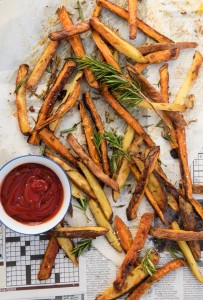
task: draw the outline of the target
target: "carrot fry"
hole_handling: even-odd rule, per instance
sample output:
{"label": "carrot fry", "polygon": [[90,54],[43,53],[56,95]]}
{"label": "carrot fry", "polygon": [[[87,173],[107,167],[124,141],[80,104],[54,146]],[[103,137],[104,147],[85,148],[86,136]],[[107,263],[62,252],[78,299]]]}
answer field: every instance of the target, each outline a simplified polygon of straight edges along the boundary
{"label": "carrot fry", "polygon": [[138,5],[137,0],[128,0],[128,8],[129,16],[128,21],[130,34],[129,35],[130,39],[135,39],[137,34],[137,15]]}
{"label": "carrot fry", "polygon": [[114,228],[119,239],[121,246],[126,253],[127,253],[131,246],[133,241],[131,233],[129,229],[120,217],[116,215],[114,219]]}

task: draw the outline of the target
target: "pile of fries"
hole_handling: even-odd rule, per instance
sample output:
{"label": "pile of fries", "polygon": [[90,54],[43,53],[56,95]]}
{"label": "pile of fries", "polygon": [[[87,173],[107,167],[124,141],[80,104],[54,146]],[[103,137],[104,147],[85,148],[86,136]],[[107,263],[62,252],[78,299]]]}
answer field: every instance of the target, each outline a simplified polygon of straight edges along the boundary
{"label": "pile of fries", "polygon": [[[186,144],[186,122],[182,113],[193,107],[194,97],[189,95],[189,91],[199,72],[202,62],[202,56],[198,49],[193,57],[191,66],[173,102],[169,104],[169,81],[168,64],[164,63],[160,69],[160,91],[153,86],[141,72],[147,67],[153,64],[178,59],[181,49],[198,47],[196,42],[175,42],[152,28],[137,17],[138,0],[128,0],[128,10],[106,0],[98,0],[90,19],[73,24],[71,17],[65,7],[58,8],[57,13],[63,29],[49,34],[50,41],[33,70],[29,74],[29,66],[24,64],[19,67],[16,83],[16,101],[19,126],[22,134],[28,135],[28,143],[35,145],[45,144],[45,155],[59,164],[69,176],[72,187],[72,194],[82,206],[88,205],[98,227],[67,227],[62,223],[49,233],[51,237],[37,279],[42,280],[49,278],[59,247],[63,248],[68,257],[74,264],[78,266],[77,255],[71,238],[86,238],[91,239],[104,234],[111,246],[119,252],[125,251],[126,255],[111,286],[101,293],[96,299],[115,299],[131,291],[127,299],[138,299],[156,282],[170,272],[187,264],[199,282],[203,282],[203,278],[198,268],[197,261],[201,254],[199,240],[203,240],[203,232],[197,232],[195,214],[203,220],[203,208],[193,197],[193,193],[203,193],[203,186],[193,185],[188,164]],[[159,116],[163,126],[164,136],[170,144],[172,157],[178,158],[181,172],[181,188],[177,189],[164,173],[159,162],[160,149],[128,109],[128,103],[147,109],[151,109]],[[71,46],[75,56],[67,59],[48,91],[39,112],[35,126],[31,129],[28,119],[26,103],[26,94],[35,91],[42,77],[60,45],[62,40],[66,40]],[[113,201],[118,202],[122,190],[130,173],[134,175],[135,187],[130,201],[127,205],[126,213],[129,221],[137,219],[137,212],[144,195],[154,209],[154,213],[144,213],[141,217],[137,232],[133,238],[129,229],[119,216],[114,216],[110,202],[102,186],[107,185],[112,189]],[[145,257],[140,261],[139,255],[149,234],[155,238],[176,241],[184,259],[175,259],[160,268],[155,269],[160,255],[154,250],[147,254],[148,265],[144,264]],[[105,125],[91,95],[90,89],[97,89],[103,98],[126,123],[128,128],[121,140],[115,133],[111,135],[105,131]],[[137,48],[100,21],[100,12],[104,8],[128,21],[130,39],[136,39],[138,29],[156,42],[151,44],[141,45]],[[67,137],[71,150],[64,146],[57,136],[57,130],[65,115],[78,103],[82,126],[86,140],[86,149],[81,145],[72,132]],[[100,55],[95,58],[86,56],[80,34],[89,31]],[[164,216],[167,208],[177,212],[182,224],[181,229],[176,221],[168,222]],[[126,72],[122,73],[118,57],[121,52],[127,59]],[[85,80],[90,87],[83,95],[82,100],[78,100],[81,89],[81,84]],[[71,81],[59,106],[55,108],[56,103],[71,76]],[[109,158],[109,145],[118,151],[114,155],[114,169]],[[161,220],[163,227],[153,227],[152,223],[155,216]]]}

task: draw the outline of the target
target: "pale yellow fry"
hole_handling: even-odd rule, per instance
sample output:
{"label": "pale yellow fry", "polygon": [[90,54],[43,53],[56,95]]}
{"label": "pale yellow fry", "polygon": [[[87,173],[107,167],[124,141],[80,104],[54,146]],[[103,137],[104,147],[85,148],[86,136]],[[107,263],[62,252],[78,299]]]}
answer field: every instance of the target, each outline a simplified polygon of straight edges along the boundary
{"label": "pale yellow fry", "polygon": [[153,107],[148,103],[148,102],[144,100],[138,104],[140,107],[148,109],[154,109],[152,108],[154,107],[156,110],[169,111],[182,112],[186,111],[186,106],[184,104],[174,103],[154,103],[153,101]]}

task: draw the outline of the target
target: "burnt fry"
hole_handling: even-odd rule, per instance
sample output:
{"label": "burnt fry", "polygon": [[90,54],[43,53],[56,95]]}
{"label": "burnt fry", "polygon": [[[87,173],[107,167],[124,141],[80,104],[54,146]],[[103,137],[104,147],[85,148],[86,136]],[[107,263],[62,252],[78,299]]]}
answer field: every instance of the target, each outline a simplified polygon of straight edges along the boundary
{"label": "burnt fry", "polygon": [[59,245],[56,238],[55,237],[51,237],[50,239],[44,255],[43,259],[41,263],[40,268],[38,275],[38,280],[45,280],[47,279],[51,276],[51,272],[55,261],[56,256],[59,250]]}
{"label": "burnt fry", "polygon": [[[96,127],[99,133],[102,135],[104,134],[104,127],[101,118],[91,97],[89,92],[84,93],[85,97],[84,98],[85,104],[90,112],[93,119]],[[108,155],[107,144],[105,139],[102,139],[100,147],[102,161],[103,167],[104,172],[108,175],[110,175],[110,168],[108,159]]]}
{"label": "burnt fry", "polygon": [[149,44],[138,47],[138,50],[143,54],[148,54],[154,52],[166,50],[173,49],[179,49],[196,48],[198,45],[198,43],[194,42],[182,42],[172,43],[168,43],[164,42],[166,43],[159,43]]}
{"label": "burnt fry", "polygon": [[99,236],[105,235],[108,231],[109,230],[103,227],[91,226],[85,226],[83,227],[63,227],[49,231],[48,233],[50,236],[62,238],[62,237],[64,238],[68,237],[69,238],[95,238]]}
{"label": "burnt fry", "polygon": [[199,232],[194,231],[178,230],[169,229],[156,227],[151,227],[149,234],[154,237],[162,239],[178,241],[192,241],[203,240],[203,231],[199,231]]}
{"label": "burnt fry", "polygon": [[97,164],[102,170],[102,167],[100,157],[97,149],[94,143],[93,137],[94,135],[94,130],[92,122],[89,116],[86,111],[84,106],[81,101],[80,103],[79,101],[80,114],[82,122],[82,127],[83,125],[84,132],[86,139],[88,150],[90,156],[96,165]]}
{"label": "burnt fry", "polygon": [[[81,39],[79,35],[77,35],[70,38],[69,37],[68,43],[69,41],[74,52],[77,57],[81,57],[85,56],[85,52]],[[72,20],[68,12],[65,8],[63,5],[59,12],[59,18],[61,23],[64,28],[64,29],[69,27],[70,26],[74,25],[73,24]],[[94,88],[98,88],[99,87],[98,83],[95,79],[93,72],[89,68],[85,68],[84,71],[85,77],[89,85]]]}
{"label": "burnt fry", "polygon": [[77,160],[71,153],[59,140],[53,133],[48,130],[49,129],[43,128],[39,133],[40,139],[49,147],[54,150],[63,157],[69,161],[72,165],[77,167],[78,164]]}
{"label": "burnt fry", "polygon": [[[23,79],[24,81],[27,75],[28,77],[29,66],[25,64],[21,64],[23,65],[20,65],[17,73],[16,84],[16,98],[17,114],[19,127],[21,132],[25,135],[29,135],[31,132],[30,126],[28,120],[26,104],[26,82],[23,82]],[[21,84],[22,82],[22,86]]]}
{"label": "burnt fry", "polygon": [[119,239],[121,246],[126,253],[127,253],[131,246],[133,241],[131,233],[129,229],[120,217],[116,215],[114,219],[114,228]]}
{"label": "burnt fry", "polygon": [[68,78],[72,73],[76,67],[76,63],[72,61],[67,61],[64,65],[57,78],[54,84],[50,90],[46,98],[43,103],[39,112],[37,122],[34,129],[33,130],[31,135],[28,140],[28,143],[36,145],[40,145],[40,140],[38,136],[38,131],[37,133],[36,128],[39,128],[49,116],[51,112],[59,94],[63,88]]}
{"label": "burnt fry", "polygon": [[[154,29],[152,28],[144,22],[137,18],[137,27],[143,32],[158,42],[172,43],[173,41],[167,37],[158,32]],[[129,12],[121,7],[117,5],[106,0],[97,0],[97,3],[101,5],[112,12],[116,14],[124,19],[128,20],[129,18]]]}
{"label": "burnt fry", "polygon": [[127,297],[126,300],[136,300],[140,299],[145,292],[155,283],[160,280],[169,273],[181,267],[186,265],[186,262],[182,259],[178,259],[171,261],[166,264],[162,267],[156,270],[156,271],[154,275],[149,277]]}
{"label": "burnt fry", "polygon": [[199,184],[192,184],[192,190],[193,194],[203,194],[203,185]]}
{"label": "burnt fry", "polygon": [[31,91],[34,91],[37,85],[46,69],[50,61],[54,55],[54,54],[56,51],[59,44],[59,42],[57,41],[51,41],[48,45],[40,58],[37,63],[30,75],[26,85],[27,89]]}
{"label": "burnt fry", "polygon": [[53,41],[59,41],[68,39],[71,37],[75,36],[75,35],[83,33],[88,31],[89,29],[90,31],[90,21],[88,20],[86,21],[85,21],[75,24],[56,32],[51,33],[47,36]]}
{"label": "burnt fry", "polygon": [[150,174],[152,173],[155,166],[160,153],[160,148],[157,146],[150,151],[145,161],[144,169],[141,174],[134,191],[127,209],[126,211],[128,220],[131,220],[137,217],[137,211],[142,200],[148,180]]}
{"label": "burnt fry", "polygon": [[83,161],[85,165],[89,168],[92,173],[105,184],[111,187],[113,190],[118,191],[119,191],[118,184],[101,170],[86,153],[78,142],[71,133],[69,135],[68,133],[67,139],[69,143],[73,149],[77,154]]}
{"label": "burnt fry", "polygon": [[151,223],[152,225],[153,214],[149,213],[145,213],[141,218],[137,232],[132,244],[124,259],[122,264],[118,271],[118,273],[116,279],[113,284],[116,290],[122,290],[122,287],[127,276],[132,270],[134,264],[138,257],[139,253],[139,252],[143,247],[144,245],[150,229]]}
{"label": "burnt fry", "polygon": [[128,19],[129,29],[129,35],[130,39],[135,39],[137,34],[137,15],[138,5],[137,0],[128,0],[128,9],[129,15]]}
{"label": "burnt fry", "polygon": [[148,62],[136,48],[130,43],[123,39],[110,29],[102,23],[96,18],[91,18],[90,21],[91,26],[106,40],[115,48],[120,52],[137,62],[142,63],[146,63]]}

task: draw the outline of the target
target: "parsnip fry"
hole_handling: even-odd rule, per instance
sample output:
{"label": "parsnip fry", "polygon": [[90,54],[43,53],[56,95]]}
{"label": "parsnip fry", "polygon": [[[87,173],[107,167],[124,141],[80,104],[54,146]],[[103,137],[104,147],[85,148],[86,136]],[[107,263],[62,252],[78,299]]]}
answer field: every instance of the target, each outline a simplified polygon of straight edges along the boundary
{"label": "parsnip fry", "polygon": [[128,0],[128,5],[129,19],[128,17],[129,30],[130,34],[129,35],[130,39],[135,39],[137,34],[137,15],[138,5],[137,0]]}
{"label": "parsnip fry", "polygon": [[105,184],[111,187],[113,190],[118,191],[119,191],[118,184],[101,170],[92,160],[86,153],[78,142],[71,133],[67,136],[67,139],[69,143],[73,149],[77,154],[83,161],[93,174]]}
{"label": "parsnip fry", "polygon": [[199,184],[192,184],[192,190],[193,194],[203,194],[203,185]]}
{"label": "parsnip fry", "polygon": [[174,103],[180,104],[184,104],[189,91],[192,85],[196,79],[199,73],[200,68],[203,60],[202,54],[198,51],[196,51],[194,57],[193,56],[193,61],[189,70],[178,92],[175,99]]}
{"label": "parsnip fry", "polygon": [[44,255],[40,268],[38,275],[38,280],[44,280],[48,279],[51,275],[51,273],[55,260],[57,254],[59,250],[59,245],[56,238],[55,237],[51,237],[50,239]]}
{"label": "parsnip fry", "polygon": [[96,197],[93,191],[85,177],[77,170],[69,165],[68,163],[64,161],[60,158],[56,156],[49,152],[50,153],[46,153],[45,155],[60,165],[64,170],[67,174],[70,179],[79,189],[92,198],[95,199]]}
{"label": "parsnip fry", "polygon": [[[143,108],[153,110],[151,109],[156,109],[158,111],[160,110],[168,112],[168,111],[175,112],[185,112],[187,108],[186,107],[185,105],[176,104],[172,103],[163,103],[165,102],[159,103],[153,103],[152,102],[153,106],[149,104],[146,100],[144,100],[137,105]],[[165,115],[164,118],[165,120]]]}
{"label": "parsnip fry", "polygon": [[159,43],[149,44],[138,47],[138,50],[143,54],[148,54],[154,52],[166,50],[173,49],[179,49],[196,48],[198,45],[198,43],[194,42],[182,42],[172,43],[168,43],[164,42],[166,43]]}
{"label": "parsnip fry", "polygon": [[166,264],[162,267],[156,270],[156,271],[153,276],[151,276],[142,283],[125,299],[127,300],[136,300],[140,299],[145,292],[155,283],[160,280],[169,273],[181,267],[186,265],[186,262],[182,259],[177,259],[172,261],[171,261]]}
{"label": "parsnip fry", "polygon": [[[125,283],[121,290],[122,291],[116,291],[112,283],[107,289],[105,289],[98,297],[97,295],[96,300],[111,300],[116,299],[130,291],[132,288],[137,286],[144,279],[148,276],[148,273],[143,271],[142,266],[143,265],[139,265],[134,269],[132,271],[127,277],[125,281]],[[152,253],[150,257],[150,258],[155,266],[158,263],[159,257],[157,253]]]}
{"label": "parsnip fry", "polygon": [[88,150],[90,156],[94,162],[96,164],[102,169],[102,167],[100,157],[97,149],[94,142],[93,138],[94,134],[94,130],[92,122],[86,111],[84,106],[81,101],[80,103],[79,101],[80,114],[85,135],[87,144]]}
{"label": "parsnip fry", "polygon": [[46,69],[48,65],[48,64],[54,55],[54,54],[56,51],[59,44],[59,42],[57,41],[51,41],[43,53],[30,75],[26,86],[28,90],[33,91],[36,87]]}
{"label": "parsnip fry", "polygon": [[96,18],[91,18],[90,21],[91,26],[106,40],[115,48],[120,52],[137,62],[141,63],[145,63],[148,62],[136,48],[130,43],[123,39],[102,23]]}
{"label": "parsnip fry", "polygon": [[111,246],[117,250],[118,252],[122,252],[122,249],[116,236],[111,225],[107,219],[106,218],[103,212],[98,205],[97,202],[92,199],[90,199],[89,202],[89,207],[92,214],[98,226],[101,226],[107,228],[108,231],[105,236],[109,242]]}
{"label": "parsnip fry", "polygon": [[155,166],[160,153],[160,148],[157,146],[150,151],[145,161],[145,164],[144,169],[140,176],[139,180],[136,186],[132,196],[130,202],[126,211],[127,213],[128,220],[130,220],[136,218],[138,209],[144,194],[147,184],[149,176],[152,173]]}
{"label": "parsnip fry", "polygon": [[154,237],[162,239],[172,240],[177,241],[192,241],[203,240],[203,231],[195,232],[197,231],[191,231],[170,229],[155,227],[151,227],[150,232],[149,234]]}
{"label": "parsnip fry", "polygon": [[[32,132],[31,131],[28,119],[26,105],[26,82],[23,82],[23,79],[24,81],[27,75],[28,77],[29,66],[25,64],[21,64],[23,65],[20,65],[17,73],[16,84],[17,89],[16,90],[16,101],[17,111],[18,123],[21,131],[23,135],[28,135]],[[22,86],[21,84],[22,82]]]}
{"label": "parsnip fry", "polygon": [[121,246],[126,253],[127,253],[131,246],[133,241],[131,233],[129,229],[120,217],[116,215],[114,219],[114,228],[119,239]]}
{"label": "parsnip fry", "polygon": [[122,290],[122,287],[127,276],[131,271],[135,262],[136,261],[139,254],[139,252],[143,247],[145,243],[151,224],[152,224],[153,214],[149,213],[145,213],[141,218],[139,226],[136,235],[130,248],[126,255],[122,264],[120,268],[119,269],[116,279],[113,284],[114,284],[114,287],[118,290]]}
{"label": "parsnip fry", "polygon": [[69,39],[69,38],[74,36],[78,34],[80,34],[86,32],[91,29],[90,25],[90,21],[88,20],[73,25],[56,32],[50,33],[48,37],[53,41],[59,41]]}
{"label": "parsnip fry", "polygon": [[71,153],[59,140],[53,133],[48,130],[49,129],[43,128],[39,133],[40,139],[49,147],[54,150],[59,154],[65,158],[73,165],[77,167],[77,160]]}
{"label": "parsnip fry", "polygon": [[37,122],[33,131],[31,135],[27,141],[31,144],[39,145],[40,141],[39,136],[38,138],[38,133],[35,129],[40,127],[49,116],[60,92],[64,86],[68,78],[72,73],[76,66],[76,63],[72,61],[67,61],[64,65],[57,78],[54,84],[50,90],[46,98],[43,103],[39,112]]}
{"label": "parsnip fry", "polygon": [[[195,277],[199,282],[203,283],[203,278],[198,267],[197,263],[194,258],[188,245],[185,241],[177,241],[177,243],[183,254],[192,272]],[[171,223],[171,228],[174,230],[180,230],[179,225],[175,221]]]}
{"label": "parsnip fry", "polygon": [[[169,43],[173,42],[172,40],[158,32],[142,21],[138,18],[137,19],[137,27],[146,34],[158,42],[164,42]],[[129,12],[126,10],[117,5],[106,0],[99,0],[96,2],[109,10],[114,13],[118,15],[124,19],[128,20],[129,18]]]}
{"label": "parsnip fry", "polygon": [[85,226],[83,227],[63,227],[49,231],[49,235],[50,235],[54,237],[67,238],[65,237],[72,238],[95,238],[99,236],[105,235],[108,231],[109,230],[103,227],[91,226]]}
{"label": "parsnip fry", "polygon": [[94,176],[82,162],[79,162],[78,164],[84,174],[96,197],[96,198],[100,205],[103,211],[105,216],[106,216],[107,220],[111,220],[113,212],[109,201],[107,197],[99,183],[95,176]]}
{"label": "parsnip fry", "polygon": [[[98,131],[101,135],[103,135],[105,130],[100,116],[97,110],[91,97],[89,92],[86,92],[85,95],[84,100],[87,107],[90,112],[93,119],[96,127]],[[108,175],[110,175],[110,168],[108,159],[108,155],[107,144],[105,139],[102,139],[100,147],[103,167],[104,172]]]}

